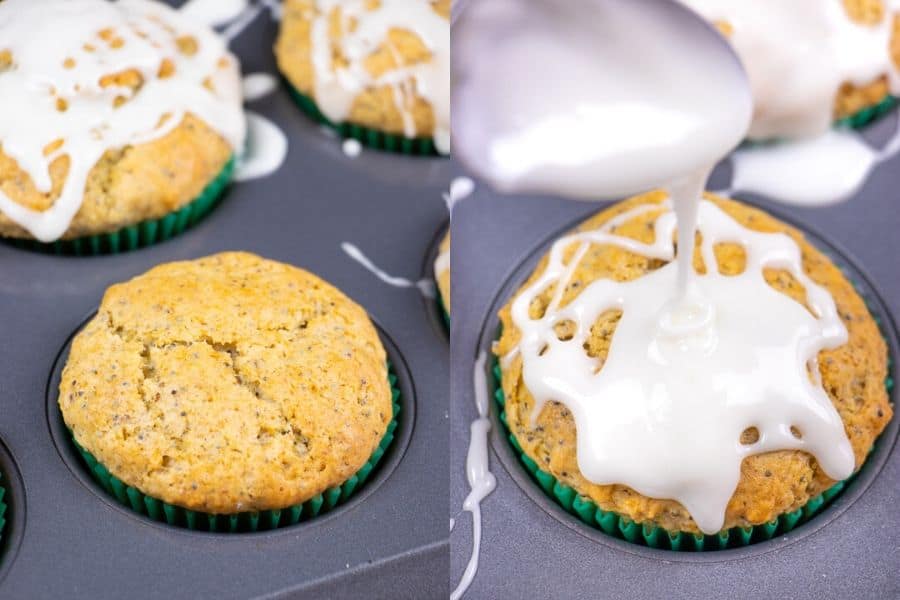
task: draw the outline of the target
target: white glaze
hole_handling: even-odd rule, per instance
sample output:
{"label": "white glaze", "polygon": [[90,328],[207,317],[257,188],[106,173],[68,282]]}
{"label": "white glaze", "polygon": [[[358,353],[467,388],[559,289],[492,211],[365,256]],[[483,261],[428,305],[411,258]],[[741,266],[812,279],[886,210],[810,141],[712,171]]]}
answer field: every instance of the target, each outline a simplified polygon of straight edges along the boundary
{"label": "white glaze", "polygon": [[222,37],[226,40],[230,42],[238,36],[265,10],[269,7],[264,3],[260,2],[252,5],[249,5],[240,13],[233,18],[233,19],[222,32]]}
{"label": "white glaze", "polygon": [[755,0],[680,0],[711,22],[726,21],[734,28],[729,38],[748,72],[754,96],[754,119],[748,136],[755,139],[804,137],[823,133],[831,127],[835,99],[842,84],[848,82],[862,86],[887,74],[892,93],[900,93],[900,78],[890,56],[889,48],[893,19],[892,14],[900,5],[896,0],[886,0],[887,14],[877,26],[860,25],[849,20],[841,0]]}
{"label": "white glaze", "polygon": [[[609,0],[561,3],[551,0],[494,0],[472,3],[454,25],[454,152],[475,172],[503,192],[548,192],[578,199],[596,200],[649,189],[713,164],[742,140],[752,113],[744,75],[720,37],[699,19],[677,5],[654,11],[650,3],[640,0],[625,3]],[[654,43],[613,43],[639,31],[641,39],[654,39]]]}
{"label": "white glaze", "polygon": [[[346,121],[354,100],[366,88],[388,85],[393,88],[396,106],[405,121],[405,137],[424,135],[416,130],[409,106],[416,94],[428,101],[434,110],[435,128],[433,135],[437,149],[446,155],[450,150],[450,24],[434,11],[429,0],[381,0],[379,8],[370,11],[365,8],[366,0],[315,0],[319,12],[313,19],[311,28],[312,60],[315,78],[314,94],[318,107],[332,122]],[[388,31],[393,28],[407,30],[417,35],[432,53],[431,60],[413,65],[390,70],[377,78],[372,77],[365,68],[364,61],[371,53],[387,40]],[[354,31],[344,30],[342,38],[337,42],[329,37],[329,16],[335,7],[340,7],[345,25],[353,18],[357,24]],[[333,50],[336,45],[348,60],[348,65],[337,70],[332,69]]]}
{"label": "white glaze", "polygon": [[864,184],[875,167],[896,155],[900,147],[900,119],[894,134],[881,150],[871,147],[858,131],[847,129],[833,129],[815,137],[783,142],[771,145],[742,147],[731,155],[732,183],[727,193],[742,192],[755,192],[785,203],[806,206],[822,206],[844,201],[852,197]]}
{"label": "white glaze", "polygon": [[[512,303],[512,319],[523,336],[518,348],[523,364],[523,380],[536,401],[534,418],[549,399],[561,402],[572,411],[578,432],[578,467],[586,478],[597,484],[624,484],[649,497],[676,499],[686,507],[702,531],[715,534],[722,527],[725,508],[736,487],[743,457],[779,449],[802,449],[814,455],[827,475],[839,481],[853,473],[854,457],[841,420],[819,382],[809,380],[807,365],[815,365],[819,351],[846,343],[847,333],[829,293],[805,276],[798,246],[787,235],[759,233],[743,227],[709,201],[700,202],[699,221],[706,275],[692,274],[687,294],[703,301],[689,304],[693,311],[681,314],[668,310],[679,271],[675,262],[628,283],[603,279],[591,283],[569,304],[559,309],[559,292],[542,319],[528,318],[532,299],[553,284],[563,290],[574,265],[563,263],[563,251],[574,242],[610,244],[650,257],[672,261],[675,215],[669,211],[655,221],[655,243],[647,245],[600,230],[567,236],[554,244],[546,271]],[[608,310],[623,311],[603,368],[582,349],[596,318]],[[713,245],[725,242],[739,243],[747,253],[747,269],[739,276],[722,276],[715,267]],[[765,282],[763,268],[787,269],[805,288],[812,313]],[[576,324],[573,339],[561,342],[554,332],[554,325],[568,319]],[[740,433],[751,426],[759,429],[760,441],[750,447],[739,444]],[[790,435],[791,425],[802,431],[802,441]]]}
{"label": "white glaze", "polygon": [[189,0],[180,7],[180,11],[185,15],[201,24],[211,27],[221,26],[231,22],[241,14],[248,6],[248,0]]}
{"label": "white glaze", "polygon": [[471,178],[464,176],[457,176],[451,182],[449,192],[444,192],[443,197],[448,210],[451,214],[456,203],[470,196],[475,190],[475,183]]}
{"label": "white glaze", "polygon": [[729,37],[748,71],[754,94],[755,112],[750,137],[789,140],[762,146],[742,147],[732,155],[733,178],[730,191],[757,192],[784,203],[807,206],[821,206],[847,200],[859,190],[875,167],[897,151],[888,144],[881,152],[870,147],[856,131],[831,129],[834,101],[842,84],[848,82],[863,86],[887,74],[890,91],[895,94],[900,90],[898,74],[889,52],[893,16],[900,8],[900,1],[888,0],[883,20],[876,26],[858,25],[849,19],[840,1],[801,0],[794,2],[765,1],[749,3],[738,0],[681,0],[711,21],[726,21],[734,30]]}
{"label": "white glaze", "polygon": [[802,205],[825,205],[847,199],[859,189],[878,160],[878,152],[868,146],[856,132],[836,128],[816,137],[764,146],[752,146],[738,150],[730,157],[733,168],[732,186],[734,190],[758,192],[787,203]]}
{"label": "white glaze", "polygon": [[475,395],[475,401],[478,418],[473,421],[470,427],[470,439],[466,463],[466,473],[470,491],[463,503],[463,510],[472,513],[472,533],[473,545],[469,561],[459,582],[451,594],[451,600],[457,600],[462,597],[474,579],[478,566],[480,552],[482,524],[480,503],[496,488],[496,479],[490,471],[488,444],[488,436],[491,426],[488,416],[488,401],[485,369],[486,363],[486,353],[482,350],[476,361],[473,376]]}
{"label": "white glaze", "polygon": [[248,127],[248,132],[245,150],[239,157],[234,176],[235,181],[245,181],[265,177],[277,171],[285,161],[288,148],[288,139],[278,126],[265,117],[252,111],[247,111],[246,115]]}
{"label": "white glaze", "polygon": [[[4,151],[29,175],[39,192],[51,191],[50,165],[57,157],[68,156],[71,165],[60,195],[51,208],[42,212],[20,206],[0,191],[0,210],[43,243],[62,237],[81,205],[88,173],[107,150],[150,141],[166,135],[190,112],[218,131],[238,151],[244,146],[245,128],[237,61],[214,32],[158,2],[143,0],[122,0],[112,3],[101,0],[6,0],[0,3],[0,41],[13,55],[14,67],[0,75],[0,93],[7,118],[0,121],[0,136]],[[100,87],[101,77],[135,68],[145,81],[137,94],[127,87]],[[198,41],[197,53],[190,57],[178,51],[175,39],[181,35],[191,35]],[[98,37],[98,32],[111,27],[124,43],[115,49]],[[166,79],[156,76],[165,57],[174,63],[175,73]],[[43,149],[60,138],[64,143],[46,156]],[[129,100],[116,109],[113,101],[120,95]],[[68,103],[65,112],[57,109],[58,99]],[[63,65],[68,57],[76,61],[73,69]],[[202,85],[210,77],[215,91]],[[96,50],[88,51],[84,45],[89,44]]]}
{"label": "white glaze", "polygon": [[263,72],[253,73],[244,76],[242,84],[243,94],[245,102],[250,102],[259,100],[271,94],[277,88],[277,80],[273,75]]}
{"label": "white glaze", "polygon": [[425,278],[415,281],[405,278],[392,275],[381,269],[371,260],[356,246],[349,242],[341,242],[341,248],[347,255],[385,283],[394,287],[403,288],[416,288],[425,298],[436,298],[436,292],[435,285],[432,280]]}
{"label": "white glaze", "polygon": [[342,141],[342,150],[345,155],[351,158],[355,158],[359,156],[362,151],[362,147],[361,143],[357,140],[352,138],[348,138]]}

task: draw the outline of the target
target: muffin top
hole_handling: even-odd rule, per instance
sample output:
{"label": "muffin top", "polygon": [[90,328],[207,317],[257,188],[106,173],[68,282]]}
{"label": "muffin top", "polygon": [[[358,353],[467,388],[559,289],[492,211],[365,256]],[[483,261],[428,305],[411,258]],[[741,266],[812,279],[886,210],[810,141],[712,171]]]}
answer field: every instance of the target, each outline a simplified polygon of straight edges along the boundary
{"label": "muffin top", "polygon": [[[805,276],[832,295],[840,319],[847,331],[847,343],[819,352],[817,363],[821,386],[840,418],[858,468],[893,414],[884,384],[887,371],[886,345],[863,300],[835,265],[805,240],[801,233],[762,212],[736,202],[707,195],[707,199],[737,223],[753,232],[783,232],[799,246]],[[600,485],[587,480],[578,467],[576,427],[572,409],[551,400],[534,416],[535,400],[524,380],[522,357],[513,352],[522,337],[512,318],[511,308],[523,291],[542,277],[550,259],[546,255],[523,287],[499,313],[504,330],[494,352],[501,357],[502,379],[508,424],[526,454],[543,469],[605,510],[612,511],[640,523],[654,523],[669,531],[697,532],[701,530],[683,504],[666,498],[647,497],[622,484]],[[798,448],[747,455],[740,464],[739,480],[725,510],[723,529],[762,524],[802,506],[834,483],[811,454]],[[585,288],[598,281],[634,282],[662,268],[667,262],[614,245],[592,243],[572,270],[569,282],[558,299],[561,310],[578,298]],[[596,231],[606,224],[613,225],[615,235],[651,244],[655,235],[653,224],[665,209],[666,194],[656,191],[616,205],[587,220],[576,231]],[[623,312],[607,310],[592,324],[584,344],[584,353],[602,369],[606,361]],[[742,273],[748,259],[744,248],[728,241],[714,245],[715,266],[707,263],[698,247],[692,260],[698,274],[714,268],[726,276]],[[767,267],[762,274],[769,286],[804,306],[808,292],[788,270]],[[555,296],[553,285],[537,296],[530,305],[531,318],[538,318]],[[759,441],[760,431],[749,426],[740,436],[740,444],[751,445]],[[572,322],[560,321],[555,330],[561,341],[573,337]],[[564,249],[566,257],[575,255],[577,242]],[[675,439],[670,443],[691,444],[690,439]]]}
{"label": "muffin top", "polygon": [[450,289],[451,276],[450,269],[450,233],[448,232],[443,239],[440,245],[438,255],[435,261],[434,268],[439,294],[448,314],[450,313],[450,304],[451,300]]}
{"label": "muffin top", "polygon": [[108,288],[97,314],[74,339],[61,379],[59,403],[65,421],[77,441],[122,481],[155,498],[193,510],[221,514],[283,508],[297,504],[347,480],[364,465],[381,440],[393,415],[385,351],[365,311],[335,288],[307,271],[245,253],[224,253],[200,259],[161,265],[127,282]]}
{"label": "muffin top", "polygon": [[297,91],[314,98],[321,112],[333,122],[350,122],[389,133],[409,137],[433,137],[437,148],[443,155],[450,152],[450,0],[284,0],[281,28],[275,49],[279,67]]}
{"label": "muffin top", "polygon": [[161,3],[150,0],[44,0],[6,0],[0,4],[0,97],[4,98],[0,123],[0,236],[31,237],[45,242],[112,231],[148,219],[161,217],[192,201],[244,145],[245,129],[238,62],[218,35]]}
{"label": "muffin top", "polygon": [[711,22],[732,42],[748,73],[754,93],[755,114],[749,137],[753,139],[808,136],[826,130],[833,120],[848,117],[878,104],[890,94],[900,93],[897,75],[900,68],[900,15],[883,0],[799,0],[784,2],[778,0],[749,3],[729,0],[681,0]]}

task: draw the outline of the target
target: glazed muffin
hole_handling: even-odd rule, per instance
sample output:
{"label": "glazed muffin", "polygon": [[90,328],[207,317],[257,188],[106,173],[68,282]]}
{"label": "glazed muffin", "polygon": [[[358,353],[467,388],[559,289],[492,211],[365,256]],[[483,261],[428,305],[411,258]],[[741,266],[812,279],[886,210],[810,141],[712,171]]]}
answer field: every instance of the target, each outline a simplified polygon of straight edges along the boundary
{"label": "glazed muffin", "polygon": [[[848,118],[862,111],[876,106],[890,95],[889,74],[885,73],[867,84],[857,85],[851,82],[843,83],[835,99],[834,114],[836,120]],[[842,0],[845,10],[850,20],[861,26],[875,26],[888,21],[891,25],[890,45],[888,51],[894,66],[900,69],[900,13],[890,13],[883,0]]]}
{"label": "glazed muffin", "polygon": [[450,272],[450,233],[448,232],[443,239],[439,248],[439,253],[435,261],[434,268],[438,291],[440,299],[448,315],[450,314],[451,301],[450,288],[451,273]]}
{"label": "glazed muffin", "polygon": [[432,138],[438,151],[444,154],[449,153],[450,25],[450,0],[356,0],[349,2],[330,2],[323,0],[285,0],[283,7],[283,17],[275,51],[279,67],[294,90],[312,101],[328,121],[334,124],[348,123],[382,133],[407,139]]}
{"label": "glazed muffin", "polygon": [[97,314],[74,339],[60,382],[59,407],[76,441],[122,482],[153,498],[190,510],[220,515],[292,507],[345,482],[361,469],[382,441],[392,417],[392,398],[383,346],[365,311],[334,287],[307,271],[245,253],[224,253],[196,260],[165,264],[107,290]]}
{"label": "glazed muffin", "polygon": [[113,3],[102,0],[28,2],[24,0],[8,0],[0,4],[0,91],[4,98],[5,116],[0,125],[0,236],[53,242],[109,233],[173,214],[199,198],[215,182],[213,193],[220,191],[229,175],[233,156],[243,148],[245,129],[238,62],[218,36],[157,1],[143,0]]}
{"label": "glazed muffin", "polygon": [[[758,116],[775,116],[782,121],[781,127],[792,128],[791,121],[797,121],[802,110],[797,103],[805,101],[792,79],[805,86],[808,70],[819,67],[809,64],[794,64],[785,52],[779,51],[778,44],[797,44],[796,40],[787,40],[777,36],[796,28],[801,35],[804,29],[815,28],[813,19],[794,25],[782,23],[775,27],[763,20],[753,23],[739,15],[729,15],[735,5],[720,5],[712,0],[680,0],[709,19],[735,46],[736,51],[745,64],[762,55],[768,55],[768,68],[778,72],[771,74],[773,78],[755,85]],[[900,13],[892,12],[890,5],[881,0],[840,0],[843,16],[861,32],[874,36],[885,30],[883,61],[885,71],[871,76],[836,82],[833,94],[827,97],[833,102],[833,118],[836,122],[849,119],[853,125],[865,124],[865,119],[859,118],[875,108],[881,109],[891,96],[891,80],[900,66]],[[777,21],[783,16],[773,7],[753,4],[753,10],[762,16],[771,11],[770,18]],[[770,128],[759,130],[751,129],[751,139],[778,137],[780,132]],[[814,49],[827,64],[836,62],[824,47]],[[740,34],[757,36],[754,26],[765,30],[765,36],[748,38],[742,43],[737,38]],[[799,131],[786,137],[804,136],[810,132]],[[811,8],[825,14],[830,7]],[[779,117],[775,114],[781,110],[791,110]],[[843,47],[842,52],[852,52],[856,49]],[[815,43],[829,44],[829,40],[819,40]],[[809,98],[815,103],[819,98]],[[751,71],[751,83],[755,75]]]}
{"label": "glazed muffin", "polygon": [[[742,226],[759,232],[784,232],[800,247],[805,274],[832,295],[849,337],[847,344],[819,353],[818,364],[823,388],[842,420],[858,469],[893,414],[884,383],[887,372],[886,345],[865,303],[837,267],[805,240],[800,232],[755,208],[708,194],[707,198]],[[660,527],[669,532],[700,533],[689,512],[677,501],[647,497],[623,485],[596,485],[580,473],[576,453],[576,429],[571,411],[561,403],[549,401],[531,423],[534,399],[524,382],[521,357],[514,353],[500,362],[507,423],[523,453],[540,468],[602,509],[640,524]],[[726,509],[723,531],[736,527],[746,528],[768,523],[782,515],[793,512],[834,485],[811,455],[799,450],[784,450],[746,456],[742,461],[739,482]],[[633,281],[661,268],[666,262],[635,254],[617,246],[591,244],[568,281],[559,306],[563,308],[595,280]],[[621,313],[605,312],[592,326],[584,349],[602,365],[606,359]],[[531,283],[538,279],[548,264],[546,255],[529,279],[501,311],[502,336],[493,349],[498,357],[507,356],[518,344],[521,334],[511,318],[511,305]],[[645,243],[653,242],[655,219],[668,209],[634,213],[613,228],[613,233]],[[664,192],[652,192],[616,205],[586,220],[576,231],[596,230],[616,216],[642,205],[658,205],[666,199]],[[743,271],[746,257],[741,246],[724,242],[715,246],[716,266],[723,275],[735,275]],[[767,268],[763,274],[769,285],[801,304],[807,299],[802,285],[787,271]],[[552,285],[531,303],[531,318],[539,318],[555,292]],[[561,340],[571,336],[571,323],[559,323],[557,333]],[[707,268],[698,250],[693,257],[694,269],[703,274]],[[748,429],[742,434],[741,443],[752,443],[755,431]],[[576,242],[564,254],[572,257]]]}

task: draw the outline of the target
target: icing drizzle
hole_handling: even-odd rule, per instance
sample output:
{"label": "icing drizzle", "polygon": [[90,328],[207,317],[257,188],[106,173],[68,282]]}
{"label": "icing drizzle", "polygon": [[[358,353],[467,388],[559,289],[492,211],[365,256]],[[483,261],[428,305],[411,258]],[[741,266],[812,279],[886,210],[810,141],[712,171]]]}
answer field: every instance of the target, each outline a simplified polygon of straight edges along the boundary
{"label": "icing drizzle", "polygon": [[[0,92],[6,114],[15,116],[0,121],[0,137],[4,151],[28,174],[39,192],[51,192],[50,166],[57,158],[68,157],[69,169],[58,198],[48,210],[38,211],[16,203],[0,191],[0,210],[43,243],[62,237],[81,205],[88,175],[107,150],[148,142],[168,134],[190,112],[215,129],[238,151],[243,147],[246,126],[241,104],[241,85],[237,61],[214,32],[158,2],[146,0],[46,0],[38,3],[26,0],[5,0],[0,5],[0,51],[8,50],[12,64],[0,72]],[[138,90],[103,78],[133,70],[141,75],[142,83]]]}
{"label": "icing drizzle", "polygon": [[[481,542],[482,525],[481,502],[496,488],[496,478],[490,471],[490,465],[488,447],[488,437],[491,427],[489,415],[485,370],[486,353],[482,351],[476,360],[473,377],[475,400],[478,417],[470,426],[470,438],[466,462],[466,473],[470,491],[463,502],[463,510],[472,513],[472,551],[461,579],[451,594],[451,600],[459,600],[473,582],[478,566]],[[451,518],[451,530],[455,524]]]}

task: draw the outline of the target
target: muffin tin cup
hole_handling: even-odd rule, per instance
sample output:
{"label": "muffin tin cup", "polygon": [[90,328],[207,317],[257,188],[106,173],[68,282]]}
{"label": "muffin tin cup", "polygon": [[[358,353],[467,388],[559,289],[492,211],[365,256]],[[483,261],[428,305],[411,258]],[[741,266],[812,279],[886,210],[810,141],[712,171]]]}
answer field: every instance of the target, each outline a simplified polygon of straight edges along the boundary
{"label": "muffin tin cup", "polygon": [[[562,589],[570,597],[593,597],[600,588],[607,597],[689,599],[701,592],[709,597],[780,597],[786,588],[804,600],[857,597],[885,598],[895,596],[897,577],[877,577],[877,565],[897,560],[895,528],[884,527],[898,498],[900,475],[899,414],[890,422],[859,471],[806,522],[766,540],[715,551],[690,551],[691,540],[682,540],[681,551],[660,549],[608,534],[569,511],[537,481],[522,462],[500,418],[501,409],[494,399],[488,401],[490,469],[497,481],[496,489],[481,504],[481,532],[478,570],[467,595],[490,598],[499,588],[511,597],[558,597]],[[469,492],[465,455],[482,389],[472,384],[485,376],[484,393],[496,392],[490,351],[500,326],[498,311],[521,286],[555,240],[610,203],[580,203],[539,195],[504,196],[481,184],[473,195],[455,207],[454,296],[466,299],[454,312],[451,385],[455,393],[451,408],[451,515],[455,517]],[[877,170],[863,189],[846,203],[815,209],[781,204],[756,194],[738,194],[739,198],[802,230],[810,242],[833,259],[868,300],[875,320],[880,321],[891,357],[900,356],[896,321],[900,304],[900,283],[895,276],[897,176],[898,159],[893,159]],[[459,581],[472,556],[472,524],[468,518],[457,518],[451,534],[451,581]],[[894,115],[877,121],[861,133],[876,148],[896,130]],[[712,175],[709,189],[729,188],[731,166],[724,160]],[[892,381],[887,381],[895,407],[900,396]],[[897,379],[895,363],[889,373]],[[481,354],[489,357],[482,367]]]}
{"label": "muffin tin cup", "polygon": [[[746,527],[735,527],[712,534],[671,531],[651,523],[639,523],[612,511],[603,510],[592,501],[539,467],[535,461],[525,453],[508,424],[505,409],[505,396],[502,386],[502,372],[498,359],[494,357],[490,371],[495,385],[493,396],[504,433],[519,460],[534,481],[546,495],[584,523],[610,536],[632,543],[656,549],[699,552],[743,547],[784,535],[813,518],[845,489],[855,477],[855,473],[845,480],[836,483],[792,512],[782,514],[767,523]],[[887,340],[883,325],[871,299],[867,297],[862,287],[846,270],[842,269],[844,275],[864,301],[883,338]],[[892,357],[888,354],[888,373],[883,384],[889,397],[895,383],[891,374],[893,363]],[[840,259],[825,250],[820,250],[834,262]]]}
{"label": "muffin tin cup", "polygon": [[0,545],[2,545],[4,541],[4,534],[6,523],[6,513],[8,508],[5,502],[6,491],[4,484],[3,473],[0,471]]}
{"label": "muffin tin cup", "polygon": [[501,385],[501,370],[495,358],[492,373],[497,387],[494,397],[505,434],[520,461],[536,484],[552,499],[566,510],[586,524],[618,539],[652,548],[677,551],[706,551],[736,548],[771,539],[776,536],[785,534],[814,517],[838,495],[852,478],[837,483],[796,510],[782,515],[765,524],[747,527],[735,527],[712,535],[686,532],[673,532],[649,523],[638,523],[614,512],[601,509],[591,500],[538,467],[537,463],[523,451],[517,439],[508,426],[505,411],[505,398]]}
{"label": "muffin tin cup", "polygon": [[148,220],[111,232],[46,243],[31,239],[6,239],[8,243],[18,248],[42,253],[69,256],[96,256],[114,254],[135,250],[169,240],[195,225],[217,206],[232,178],[236,160],[233,156],[214,179],[204,189],[198,197],[178,210],[157,219]]}
{"label": "muffin tin cup", "polygon": [[319,109],[314,99],[300,92],[289,82],[283,78],[290,95],[303,112],[315,121],[333,130],[343,138],[351,138],[357,140],[365,146],[379,150],[417,156],[440,156],[431,137],[422,137],[410,138],[400,135],[386,133],[378,130],[347,122],[336,123],[327,118]]}
{"label": "muffin tin cup", "polygon": [[401,411],[400,398],[401,394],[393,366],[388,362],[388,377],[392,398],[392,417],[380,442],[367,461],[357,472],[341,484],[330,488],[302,503],[280,509],[224,514],[215,514],[187,509],[152,497],[121,481],[71,436],[72,442],[96,482],[112,497],[122,505],[154,521],[191,530],[219,533],[236,533],[266,531],[286,527],[310,520],[347,501],[355,492],[363,487],[370,474],[377,466],[393,440]]}

